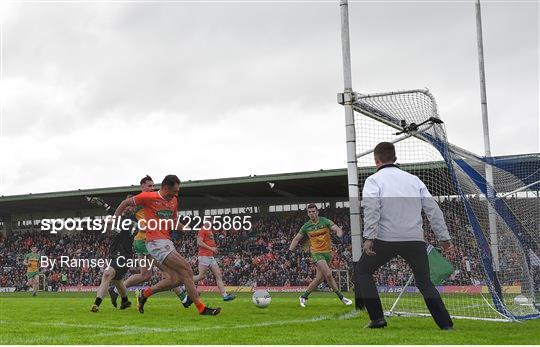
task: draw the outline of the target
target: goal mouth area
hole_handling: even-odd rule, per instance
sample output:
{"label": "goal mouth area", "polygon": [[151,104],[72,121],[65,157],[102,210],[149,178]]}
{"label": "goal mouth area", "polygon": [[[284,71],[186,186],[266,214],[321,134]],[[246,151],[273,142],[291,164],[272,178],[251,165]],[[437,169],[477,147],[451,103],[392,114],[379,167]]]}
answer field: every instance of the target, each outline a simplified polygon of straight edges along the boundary
{"label": "goal mouth area", "polygon": [[[483,285],[487,287],[485,302],[479,313],[470,315],[464,310],[456,310],[454,317],[461,318],[512,321],[540,318],[540,266],[534,264],[540,255],[540,229],[538,225],[540,209],[533,205],[538,202],[540,186],[540,156],[525,160],[522,166],[499,162],[499,157],[485,158],[452,144],[447,139],[445,127],[440,119],[435,98],[426,88],[366,94],[353,93],[353,106],[356,135],[356,156],[358,166],[363,166],[358,175],[363,178],[374,171],[361,165],[378,142],[385,141],[395,143],[397,156],[404,169],[411,168],[423,180],[437,186],[436,193],[432,191],[442,205],[451,205],[445,210],[455,222],[453,238],[459,240],[457,246],[462,248],[461,259],[456,258],[462,279],[466,277],[469,282],[463,285]],[[404,302],[388,312],[392,314],[421,316],[428,313],[417,313],[417,309]],[[513,294],[519,294],[527,297],[529,305],[514,305]],[[505,293],[502,287],[517,286],[517,292]],[[432,172],[424,168],[426,163],[432,163]],[[403,285],[404,278],[396,280]]]}

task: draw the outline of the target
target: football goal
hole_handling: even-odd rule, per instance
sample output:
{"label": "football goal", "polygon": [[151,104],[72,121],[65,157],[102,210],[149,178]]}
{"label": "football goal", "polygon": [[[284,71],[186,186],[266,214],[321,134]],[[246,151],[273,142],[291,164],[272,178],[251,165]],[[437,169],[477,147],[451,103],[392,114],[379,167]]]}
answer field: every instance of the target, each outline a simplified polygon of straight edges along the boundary
{"label": "football goal", "polygon": [[[418,176],[424,182],[441,207],[454,244],[454,250],[444,255],[454,268],[448,276],[436,283],[452,317],[497,320],[518,320],[540,318],[540,159],[537,155],[484,158],[454,145],[448,141],[443,120],[439,115],[434,97],[426,90],[409,90],[365,95],[354,93],[353,102],[357,157],[360,184],[375,171],[372,152],[377,142],[386,141],[395,143],[398,162],[402,169]],[[388,264],[375,274],[385,309],[389,315],[429,315],[410,270],[402,258],[398,258]],[[437,243],[428,221],[424,218],[425,240],[435,247]]]}

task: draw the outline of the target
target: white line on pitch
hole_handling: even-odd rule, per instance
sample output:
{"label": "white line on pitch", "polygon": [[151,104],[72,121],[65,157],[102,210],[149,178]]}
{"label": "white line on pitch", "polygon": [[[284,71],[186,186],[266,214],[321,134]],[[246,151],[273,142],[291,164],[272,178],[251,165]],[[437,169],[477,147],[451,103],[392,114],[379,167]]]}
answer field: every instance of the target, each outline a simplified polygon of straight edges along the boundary
{"label": "white line on pitch", "polygon": [[351,311],[336,317],[332,315],[314,317],[309,319],[302,319],[282,321],[273,321],[251,324],[244,324],[232,326],[224,326],[222,325],[206,327],[178,328],[143,328],[144,330],[139,329],[123,331],[104,333],[96,335],[95,336],[125,335],[139,334],[142,332],[160,333],[165,332],[195,332],[207,330],[230,329],[241,329],[283,325],[290,324],[298,324],[316,322],[327,320],[344,320],[353,318],[359,315],[359,311]]}
{"label": "white line on pitch", "polygon": [[[227,329],[244,329],[291,324],[298,324],[316,322],[328,320],[346,320],[357,316],[361,313],[357,311],[351,311],[336,317],[332,315],[320,316],[307,319],[302,319],[282,321],[273,321],[251,324],[245,324],[230,326],[226,326],[222,325],[218,326],[203,327],[181,328],[155,328],[147,327],[121,326],[117,326],[90,324],[80,324],[61,322],[43,323],[45,322],[25,322],[25,324],[31,324],[43,326],[60,327],[92,328],[101,329],[114,329],[119,331],[110,332],[92,335],[94,337],[104,337],[116,335],[134,335],[146,333],[186,332],[195,332],[208,330]],[[25,343],[39,343],[45,341],[50,341],[50,339],[44,338],[18,338],[10,339],[9,343],[13,343],[17,341],[21,341]],[[63,336],[56,336],[53,341],[64,341],[73,340],[73,337]],[[0,320],[1,324],[17,324],[21,322],[13,321]]]}

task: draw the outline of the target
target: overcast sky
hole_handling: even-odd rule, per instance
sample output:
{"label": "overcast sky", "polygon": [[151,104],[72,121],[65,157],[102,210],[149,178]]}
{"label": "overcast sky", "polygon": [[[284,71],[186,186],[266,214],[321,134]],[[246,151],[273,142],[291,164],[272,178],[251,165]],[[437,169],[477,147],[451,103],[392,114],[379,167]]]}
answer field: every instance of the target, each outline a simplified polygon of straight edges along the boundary
{"label": "overcast sky", "polygon": [[[151,2],[41,2],[2,4],[0,10],[2,28],[1,83],[0,195],[6,195],[136,184],[143,175],[150,174],[159,182],[165,174],[175,173],[183,180],[189,180],[337,168],[346,167],[344,111],[336,102],[336,93],[343,90],[339,7],[337,2],[233,2],[229,3]],[[472,151],[483,154],[474,6],[474,2],[353,1],[350,5],[351,35],[354,90],[363,93],[428,87],[435,96],[451,142]],[[485,2],[483,8],[488,104],[493,155],[539,152],[539,2]]]}

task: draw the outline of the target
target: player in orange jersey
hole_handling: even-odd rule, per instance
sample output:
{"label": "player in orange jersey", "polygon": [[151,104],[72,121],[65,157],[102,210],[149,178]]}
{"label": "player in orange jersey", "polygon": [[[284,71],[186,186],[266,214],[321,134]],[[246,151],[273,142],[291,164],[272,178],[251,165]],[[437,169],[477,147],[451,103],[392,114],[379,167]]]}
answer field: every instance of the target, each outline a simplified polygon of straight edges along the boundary
{"label": "player in orange jersey", "polygon": [[199,248],[198,255],[198,269],[199,271],[198,275],[194,276],[193,281],[197,282],[205,278],[208,271],[210,269],[216,279],[216,283],[224,301],[231,301],[235,299],[235,296],[226,292],[222,277],[221,271],[214,257],[218,250],[214,237],[213,229],[204,227],[198,231],[197,244]]}
{"label": "player in orange jersey", "polygon": [[144,306],[149,297],[155,293],[169,290],[184,284],[189,296],[193,301],[201,315],[218,315],[222,309],[207,307],[200,298],[193,280],[193,274],[190,264],[176,250],[173,243],[170,239],[170,232],[174,229],[177,222],[177,216],[178,202],[177,197],[180,185],[180,181],[176,175],[167,175],[163,180],[159,192],[143,192],[132,198],[124,200],[115,211],[115,216],[120,216],[125,208],[138,205],[143,206],[146,223],[146,246],[150,254],[157,262],[159,267],[165,275],[158,283],[144,289],[137,298],[137,306],[140,313],[144,313]]}

